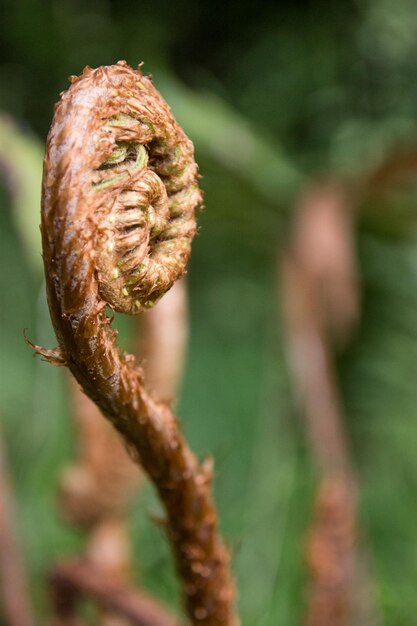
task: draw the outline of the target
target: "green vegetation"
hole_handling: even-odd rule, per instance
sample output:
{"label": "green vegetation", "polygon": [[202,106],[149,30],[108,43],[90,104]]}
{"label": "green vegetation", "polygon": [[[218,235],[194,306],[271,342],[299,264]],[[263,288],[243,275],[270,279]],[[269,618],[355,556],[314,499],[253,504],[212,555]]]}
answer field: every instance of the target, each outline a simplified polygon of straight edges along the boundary
{"label": "green vegetation", "polygon": [[[72,429],[62,371],[34,358],[24,342],[23,328],[32,341],[50,348],[55,346],[41,280],[39,245],[21,224],[38,222],[40,154],[58,92],[66,87],[66,76],[80,72],[84,65],[110,64],[124,57],[132,66],[142,60],[187,133],[194,140],[205,194],[205,209],[199,217],[200,233],[194,244],[189,274],[191,313],[190,348],[178,414],[191,445],[200,455],[212,453],[216,460],[216,495],[224,533],[233,547],[243,623],[252,626],[295,626],[302,610],[305,586],[304,543],[310,514],[315,472],[292,398],[280,324],[276,261],[285,242],[294,204],[305,182],[325,175],[360,182],[397,150],[415,147],[417,136],[416,36],[417,6],[410,0],[312,1],[259,4],[255,12],[251,3],[154,2],[144,5],[134,1],[3,0],[0,110],[12,114],[19,125],[16,142],[27,142],[22,154],[34,156],[25,160],[14,150],[0,151],[0,164],[8,163],[0,196],[0,408],[18,503],[18,522],[28,560],[35,599],[41,616],[45,602],[43,579],[49,565],[59,555],[77,550],[82,537],[56,518],[55,493],[59,472],[73,454]],[[384,626],[413,625],[417,609],[417,526],[415,522],[417,483],[417,238],[414,179],[403,195],[391,194],[362,206],[355,233],[361,280],[361,320],[354,338],[338,358],[338,369],[348,422],[347,426],[362,489],[361,508],[377,601]],[[160,509],[148,487],[139,496],[131,521],[141,582],[166,601],[174,603],[178,592],[167,546],[148,517]],[[18,197],[13,186],[14,179],[31,190]],[[5,143],[7,128],[0,126],[0,143]]]}

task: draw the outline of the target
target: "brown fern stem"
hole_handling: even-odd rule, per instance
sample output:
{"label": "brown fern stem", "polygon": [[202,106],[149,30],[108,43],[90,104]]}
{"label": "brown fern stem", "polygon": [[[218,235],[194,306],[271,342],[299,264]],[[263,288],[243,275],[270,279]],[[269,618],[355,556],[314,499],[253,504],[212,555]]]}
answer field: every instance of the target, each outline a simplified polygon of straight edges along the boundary
{"label": "brown fern stem", "polygon": [[155,400],[145,391],[142,370],[135,365],[133,356],[120,354],[116,344],[116,334],[106,313],[106,304],[118,311],[136,313],[153,305],[184,272],[195,227],[194,210],[201,201],[192,146],[149,78],[121,62],[114,66],[86,70],[60,98],[49,135],[45,159],[42,201],[42,237],[49,306],[61,353],[60,360],[66,363],[83,389],[122,435],[133,456],[143,467],[155,485],[166,510],[166,527],[181,578],[189,617],[193,624],[208,626],[229,626],[238,623],[233,611],[234,586],[229,571],[229,553],[218,534],[216,513],[211,494],[212,469],[209,460],[200,465],[179,432],[176,419],[168,406]]}

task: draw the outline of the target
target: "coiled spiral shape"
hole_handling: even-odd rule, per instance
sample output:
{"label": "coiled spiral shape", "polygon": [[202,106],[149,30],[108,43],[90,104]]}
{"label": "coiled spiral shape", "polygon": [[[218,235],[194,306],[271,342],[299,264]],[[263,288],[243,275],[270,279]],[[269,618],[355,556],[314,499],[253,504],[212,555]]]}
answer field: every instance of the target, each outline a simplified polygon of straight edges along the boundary
{"label": "coiled spiral shape", "polygon": [[[77,203],[84,206],[86,218],[94,222],[94,241],[95,259],[100,295],[116,311],[133,314],[154,305],[158,300],[184,272],[190,253],[190,245],[196,231],[195,209],[202,201],[197,182],[197,166],[194,160],[192,144],[174,119],[168,106],[148,78],[139,69],[135,71],[122,61],[116,65],[93,70],[86,68],[80,77],[72,77],[73,86],[63,94],[55,113],[55,122],[49,140],[49,164],[62,181],[67,178],[72,193],[78,196]],[[66,154],[77,153],[77,162],[67,161]]]}

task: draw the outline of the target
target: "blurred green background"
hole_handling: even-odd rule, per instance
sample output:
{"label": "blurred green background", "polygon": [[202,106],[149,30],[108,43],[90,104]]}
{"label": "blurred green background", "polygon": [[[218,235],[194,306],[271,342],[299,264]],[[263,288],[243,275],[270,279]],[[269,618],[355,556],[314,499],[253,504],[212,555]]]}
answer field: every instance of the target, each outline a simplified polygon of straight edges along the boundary
{"label": "blurred green background", "polygon": [[[315,482],[315,470],[294,405],[284,353],[276,262],[287,236],[294,204],[308,182],[323,176],[337,177],[355,186],[399,150],[413,150],[417,144],[417,4],[412,0],[300,0],[289,2],[241,2],[74,0],[0,0],[0,268],[0,412],[17,500],[19,531],[23,539],[38,616],[46,614],[44,575],[56,557],[79,550],[83,536],[61,522],[56,516],[55,493],[60,470],[73,456],[73,433],[62,372],[33,357],[23,338],[23,328],[31,340],[47,347],[55,346],[42,286],[38,224],[42,149],[59,92],[68,87],[67,77],[84,69],[125,59],[135,67],[141,60],[195,145],[206,200],[189,270],[191,334],[187,366],[178,414],[185,434],[200,456],[212,452],[216,461],[216,495],[224,534],[232,547],[243,623],[252,626],[291,626],[299,623],[305,600],[306,575],[303,554]],[[361,484],[361,521],[366,533],[376,601],[384,626],[416,624],[417,540],[417,240],[415,172],[405,192],[387,194],[371,207],[362,205],[354,236],[361,278],[361,320],[355,335],[338,359],[338,372],[348,421],[347,428]],[[175,607],[177,587],[166,543],[149,517],[160,508],[147,487],[134,508],[131,525],[142,584]]]}

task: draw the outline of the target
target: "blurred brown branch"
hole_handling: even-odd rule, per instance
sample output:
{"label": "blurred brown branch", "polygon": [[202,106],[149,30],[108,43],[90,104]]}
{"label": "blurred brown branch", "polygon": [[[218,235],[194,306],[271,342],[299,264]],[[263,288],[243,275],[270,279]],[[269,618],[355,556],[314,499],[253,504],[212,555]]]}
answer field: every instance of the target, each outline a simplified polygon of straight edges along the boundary
{"label": "blurred brown branch", "polygon": [[[93,567],[83,560],[59,563],[54,569],[50,579],[53,604],[56,618],[54,624],[58,626],[79,626],[81,622],[77,619],[77,608],[80,599],[84,596],[95,601],[106,613],[126,619],[127,623],[137,626],[178,626],[178,621],[159,603],[148,596],[125,585],[120,585],[103,577],[102,572]],[[121,624],[120,620],[114,623]]]}
{"label": "blurred brown branch", "polygon": [[175,283],[156,306],[138,317],[139,330],[136,352],[142,360],[146,378],[149,388],[159,400],[171,402],[178,394],[182,379],[188,338],[188,307],[186,285],[184,278]]}
{"label": "blurred brown branch", "polygon": [[345,344],[357,322],[359,315],[359,282],[353,249],[353,210],[346,191],[342,185],[331,182],[319,184],[306,192],[297,208],[292,242],[281,263],[282,274],[284,318],[296,397],[304,417],[311,454],[319,469],[319,483],[317,491],[314,518],[308,544],[308,561],[310,572],[310,583],[306,622],[307,626],[343,626],[375,623],[372,610],[370,579],[362,548],[359,544],[357,522],[357,482],[346,437],[343,412],[332,357],[332,344]]}

